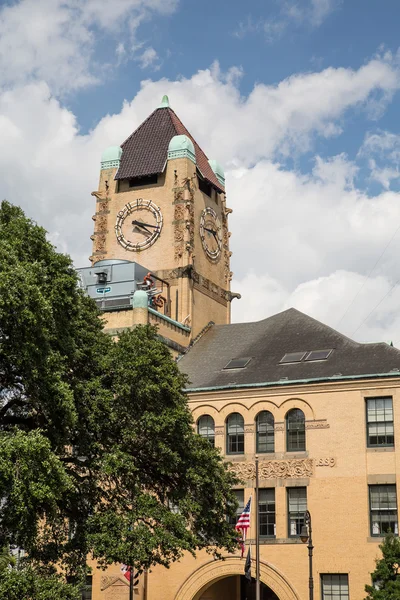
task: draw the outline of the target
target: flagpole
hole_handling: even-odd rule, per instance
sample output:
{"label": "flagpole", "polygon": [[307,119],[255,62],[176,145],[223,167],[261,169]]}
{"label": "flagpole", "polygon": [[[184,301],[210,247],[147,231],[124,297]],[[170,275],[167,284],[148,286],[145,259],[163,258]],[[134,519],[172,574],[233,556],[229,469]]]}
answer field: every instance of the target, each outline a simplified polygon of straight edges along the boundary
{"label": "flagpole", "polygon": [[133,566],[131,566],[130,569],[129,591],[129,600],[133,600],[134,596],[134,588],[133,584],[134,584],[133,570]]}
{"label": "flagpole", "polygon": [[255,457],[256,484],[255,495],[256,509],[255,507],[256,523],[256,600],[260,600],[260,567],[259,544],[259,463],[258,454]]}

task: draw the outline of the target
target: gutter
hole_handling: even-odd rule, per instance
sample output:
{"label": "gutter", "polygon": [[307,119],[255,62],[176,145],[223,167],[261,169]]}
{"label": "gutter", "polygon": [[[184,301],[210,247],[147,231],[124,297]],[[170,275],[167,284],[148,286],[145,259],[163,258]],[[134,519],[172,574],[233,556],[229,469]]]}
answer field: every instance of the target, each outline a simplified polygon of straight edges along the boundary
{"label": "gutter", "polygon": [[185,392],[189,393],[196,392],[204,392],[237,389],[246,389],[278,386],[299,385],[303,385],[315,383],[348,381],[356,381],[362,379],[375,379],[389,377],[393,378],[394,377],[400,378],[400,372],[395,372],[372,374],[350,375],[348,376],[336,375],[329,377],[323,377],[306,379],[288,380],[280,380],[272,382],[237,384],[230,384],[217,386],[190,388],[186,388]]}

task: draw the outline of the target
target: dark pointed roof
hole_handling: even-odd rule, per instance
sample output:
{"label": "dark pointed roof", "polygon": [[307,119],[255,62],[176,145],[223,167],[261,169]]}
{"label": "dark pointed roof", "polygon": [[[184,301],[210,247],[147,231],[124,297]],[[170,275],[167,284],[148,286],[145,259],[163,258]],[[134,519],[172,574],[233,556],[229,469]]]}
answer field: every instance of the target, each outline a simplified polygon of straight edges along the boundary
{"label": "dark pointed roof", "polygon": [[[212,326],[179,361],[180,370],[188,375],[190,382],[189,389],[245,386],[255,384],[284,384],[292,381],[337,379],[353,377],[388,375],[400,376],[400,350],[385,343],[358,343],[296,309],[292,308],[258,322]],[[285,354],[293,352],[307,352],[333,349],[327,360],[313,361],[303,361],[286,364],[280,363]],[[252,358],[245,368],[238,369],[223,369],[233,358]]]}
{"label": "dark pointed roof", "polygon": [[163,107],[155,110],[121,145],[123,151],[119,168],[116,175],[116,179],[124,179],[157,174],[163,172],[166,164],[169,141],[176,135],[187,135],[194,144],[197,166],[202,176],[220,191],[224,191],[223,187],[210,166],[206,155],[171,108]]}

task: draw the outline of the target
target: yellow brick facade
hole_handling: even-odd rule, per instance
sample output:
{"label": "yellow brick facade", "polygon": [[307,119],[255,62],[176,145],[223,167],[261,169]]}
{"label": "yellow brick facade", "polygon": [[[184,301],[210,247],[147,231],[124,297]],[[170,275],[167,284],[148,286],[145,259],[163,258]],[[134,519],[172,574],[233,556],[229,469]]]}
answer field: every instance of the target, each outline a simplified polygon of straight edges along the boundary
{"label": "yellow brick facade", "polygon": [[[254,390],[202,392],[190,394],[189,403],[196,422],[203,414],[212,416],[215,423],[215,443],[226,456],[226,418],[233,412],[243,415],[245,426],[245,453],[226,457],[242,478],[245,501],[255,492],[254,463],[256,443],[255,420],[259,411],[268,410],[275,416],[275,451],[272,455],[259,453],[260,469],[260,488],[274,488],[276,508],[276,537],[260,540],[261,581],[272,590],[280,600],[308,600],[308,561],[307,548],[298,537],[292,538],[288,536],[288,487],[306,487],[307,507],[312,516],[314,551],[314,598],[321,598],[321,574],[348,574],[350,600],[360,600],[365,597],[364,586],[369,583],[375,560],[379,555],[378,545],[383,538],[371,536],[369,485],[394,484],[400,489],[400,458],[397,449],[400,445],[400,391],[396,379],[383,381],[367,380],[355,383],[346,382]],[[236,555],[227,555],[225,561],[215,561],[204,551],[195,558],[187,556],[169,569],[155,567],[147,576],[145,592],[143,576],[135,597],[156,600],[240,600],[240,578],[245,564],[238,551]],[[368,448],[366,434],[366,398],[383,397],[393,398],[395,433],[395,447]],[[290,408],[299,408],[304,412],[306,423],[306,450],[302,452],[287,452],[285,419]],[[96,572],[94,576],[93,600],[128,599],[128,589],[112,586],[103,591],[105,574]],[[255,543],[255,513],[253,509],[249,542]],[[117,568],[110,571],[119,574]]]}

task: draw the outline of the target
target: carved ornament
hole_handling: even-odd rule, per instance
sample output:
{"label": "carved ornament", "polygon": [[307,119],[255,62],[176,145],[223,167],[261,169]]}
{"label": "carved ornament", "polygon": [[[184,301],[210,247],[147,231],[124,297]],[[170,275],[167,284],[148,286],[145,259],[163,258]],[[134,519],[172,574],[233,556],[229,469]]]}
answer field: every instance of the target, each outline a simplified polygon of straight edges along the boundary
{"label": "carved ornament", "polygon": [[129,586],[129,584],[127,580],[118,575],[110,575],[112,576],[103,575],[101,578],[101,589],[102,591],[108,588],[117,582],[118,582],[118,586],[119,585],[123,584],[124,587]]}
{"label": "carved ornament", "polygon": [[319,419],[321,420],[307,421],[306,420],[305,426],[306,430],[313,429],[323,429],[330,428],[330,425],[328,424],[326,419]]}
{"label": "carved ornament", "polygon": [[[279,478],[283,479],[294,478],[306,478],[313,475],[313,459],[290,459],[288,460],[278,460],[264,461],[259,463],[259,475],[260,479],[264,479]],[[238,477],[246,480],[251,479],[255,479],[256,473],[254,461],[247,463],[235,463],[229,466],[229,470],[234,472]]]}
{"label": "carved ornament", "polygon": [[326,458],[319,458],[315,460],[315,466],[318,467],[334,467],[336,464],[336,459],[333,457],[328,457]]}

